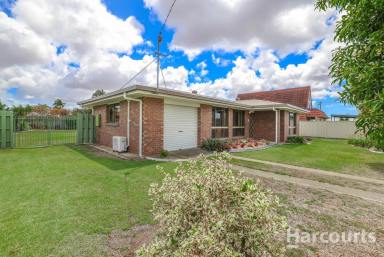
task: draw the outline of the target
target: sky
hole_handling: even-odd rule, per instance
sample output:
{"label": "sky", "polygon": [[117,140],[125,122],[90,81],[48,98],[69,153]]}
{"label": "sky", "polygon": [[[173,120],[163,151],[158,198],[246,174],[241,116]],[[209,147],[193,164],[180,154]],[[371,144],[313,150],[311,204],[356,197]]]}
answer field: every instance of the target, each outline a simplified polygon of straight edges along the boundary
{"label": "sky", "polygon": [[[338,99],[339,86],[333,85],[328,75],[328,68],[331,62],[332,50],[339,46],[333,40],[336,21],[341,17],[333,9],[323,13],[314,9],[314,2],[310,0],[177,0],[167,23],[162,31],[163,35],[161,68],[165,78],[161,80],[161,87],[188,91],[197,90],[199,94],[234,100],[238,93],[278,89],[310,85],[312,89],[313,107],[321,107],[328,114],[356,114],[356,109],[352,106],[341,104]],[[51,105],[56,98],[62,98],[70,108],[76,107],[76,102],[89,98],[96,89],[103,89],[108,92],[119,89],[139,71],[155,59],[157,37],[173,0],[0,0],[0,100],[8,105],[45,103]],[[155,62],[129,85],[136,84],[156,86],[156,66]]]}

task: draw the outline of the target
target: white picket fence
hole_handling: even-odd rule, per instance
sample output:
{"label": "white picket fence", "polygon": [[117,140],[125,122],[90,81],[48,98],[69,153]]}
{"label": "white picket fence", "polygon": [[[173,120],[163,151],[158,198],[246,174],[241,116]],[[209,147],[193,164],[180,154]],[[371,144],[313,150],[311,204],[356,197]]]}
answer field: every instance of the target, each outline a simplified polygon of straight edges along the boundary
{"label": "white picket fence", "polygon": [[300,121],[299,128],[299,135],[301,136],[314,137],[327,138],[346,139],[358,136],[355,134],[356,130],[355,122],[351,121]]}

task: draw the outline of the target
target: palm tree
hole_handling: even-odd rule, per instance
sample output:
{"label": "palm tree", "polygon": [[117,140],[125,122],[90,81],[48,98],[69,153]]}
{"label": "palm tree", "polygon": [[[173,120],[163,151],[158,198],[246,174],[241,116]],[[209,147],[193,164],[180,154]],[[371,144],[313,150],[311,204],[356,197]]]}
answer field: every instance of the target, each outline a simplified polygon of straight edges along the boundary
{"label": "palm tree", "polygon": [[55,100],[53,104],[53,107],[57,109],[63,109],[65,105],[65,103],[59,98]]}

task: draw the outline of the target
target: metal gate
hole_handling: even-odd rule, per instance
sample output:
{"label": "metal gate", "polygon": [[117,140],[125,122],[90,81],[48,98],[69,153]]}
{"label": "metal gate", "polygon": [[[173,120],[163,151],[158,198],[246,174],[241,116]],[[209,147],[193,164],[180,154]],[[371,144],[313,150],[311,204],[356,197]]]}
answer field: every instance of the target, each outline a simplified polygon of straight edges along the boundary
{"label": "metal gate", "polygon": [[65,117],[33,116],[31,117],[15,117],[14,134],[14,147],[18,148],[43,146],[64,144],[77,143],[77,118],[72,116]]}
{"label": "metal gate", "polygon": [[90,114],[79,114],[71,116],[58,117],[46,116],[14,117],[11,111],[0,111],[0,148],[9,148],[13,147],[18,148],[27,148],[53,145],[72,144],[80,144],[95,143],[95,125],[94,116]]}

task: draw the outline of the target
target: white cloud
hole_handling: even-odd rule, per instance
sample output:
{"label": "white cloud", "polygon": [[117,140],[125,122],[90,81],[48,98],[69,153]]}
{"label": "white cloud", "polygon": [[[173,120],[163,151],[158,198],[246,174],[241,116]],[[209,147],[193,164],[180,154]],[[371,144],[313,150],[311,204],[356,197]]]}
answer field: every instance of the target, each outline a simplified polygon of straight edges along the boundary
{"label": "white cloud", "polygon": [[55,48],[50,43],[50,42],[40,37],[26,25],[8,17],[4,12],[0,12],[0,50],[1,48],[0,68],[15,65],[38,64],[49,62],[55,56]]}
{"label": "white cloud", "polygon": [[[12,8],[13,18],[9,17],[4,13],[0,11],[0,91],[3,96],[7,95],[7,103],[14,104],[16,98],[21,102],[35,98],[35,100],[49,103],[58,96],[72,103],[89,96],[94,89],[101,88],[109,90],[116,89],[138,70],[146,64],[147,59],[135,61],[128,57],[118,58],[115,52],[131,54],[133,46],[144,43],[142,37],[143,28],[134,17],[129,17],[125,20],[120,19],[108,12],[100,0],[18,0]],[[57,57],[56,52],[56,46],[65,46],[65,51]],[[15,97],[6,93],[8,88],[17,88]],[[81,66],[77,69],[68,67],[68,63],[76,63]]]}
{"label": "white cloud", "polygon": [[104,4],[97,0],[69,0],[65,1],[59,0],[18,0],[13,9],[13,13],[18,21],[29,25],[33,31],[58,45],[63,44],[67,45],[78,54],[82,56],[88,54],[94,50],[102,50],[122,52],[130,52],[133,46],[143,42],[141,35],[143,28],[135,18],[131,16],[124,20],[120,19],[108,12]]}
{"label": "white cloud", "polygon": [[338,45],[329,37],[322,42],[318,49],[309,51],[308,54],[310,59],[305,63],[297,65],[289,65],[285,68],[281,68],[278,63],[279,59],[271,50],[261,51],[257,57],[250,56],[244,57],[238,57],[234,62],[234,67],[225,77],[206,83],[194,83],[191,88],[198,90],[201,94],[233,99],[236,97],[237,93],[295,87],[311,85],[314,98],[322,98],[326,96],[337,97],[336,88],[330,88],[331,82],[327,72],[331,61],[331,51]]}
{"label": "white cloud", "polygon": [[[334,12],[319,12],[314,10],[314,2],[306,0],[294,0],[290,1],[282,0],[271,1],[267,0],[196,0],[192,1],[186,0],[178,0],[168,21],[169,26],[175,28],[175,34],[172,45],[173,49],[183,49],[191,59],[201,51],[209,49],[242,50],[246,52],[253,52],[257,47],[276,49],[282,54],[295,51],[307,51],[315,41],[332,31],[326,23],[327,18],[331,16]],[[146,6],[154,11],[163,20],[173,0],[145,0]]]}
{"label": "white cloud", "polygon": [[200,71],[201,76],[205,76],[210,72],[206,69],[207,67],[207,65],[205,61],[201,61],[203,62],[198,63],[196,67],[201,70]]}

